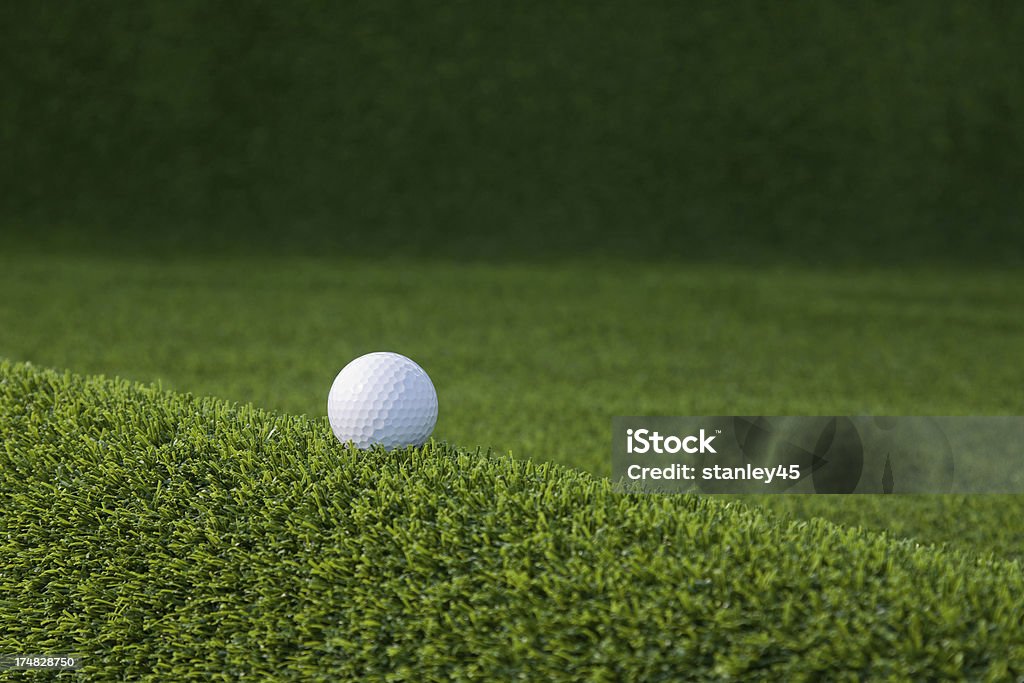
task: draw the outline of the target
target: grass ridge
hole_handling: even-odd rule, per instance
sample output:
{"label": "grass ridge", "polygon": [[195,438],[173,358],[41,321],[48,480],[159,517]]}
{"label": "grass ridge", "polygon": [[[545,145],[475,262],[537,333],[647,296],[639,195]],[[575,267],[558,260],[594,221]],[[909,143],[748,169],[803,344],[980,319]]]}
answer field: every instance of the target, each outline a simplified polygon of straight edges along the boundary
{"label": "grass ridge", "polygon": [[838,679],[1004,679],[1024,676],[1024,576],[1019,563],[929,547],[819,520],[789,523],[756,509],[708,498],[619,495],[604,481],[565,467],[468,452],[441,442],[395,452],[355,452],[336,444],[325,421],[265,412],[256,408],[124,381],[74,375],[0,359],[0,555],[0,652],[75,652],[86,657],[86,672],[97,678],[190,679],[289,676],[312,680],[442,680],[455,679],[609,680]]}

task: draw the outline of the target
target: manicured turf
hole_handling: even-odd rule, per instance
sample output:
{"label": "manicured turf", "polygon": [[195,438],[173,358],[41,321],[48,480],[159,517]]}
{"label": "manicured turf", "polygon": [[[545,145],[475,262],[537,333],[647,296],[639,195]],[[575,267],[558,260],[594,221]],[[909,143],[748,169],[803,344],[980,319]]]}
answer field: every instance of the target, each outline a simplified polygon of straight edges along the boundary
{"label": "manicured turf", "polygon": [[[437,438],[464,447],[482,446],[538,462],[559,462],[602,475],[609,473],[611,416],[618,414],[1017,414],[1024,377],[1019,351],[1024,342],[1024,282],[1016,273],[993,271],[830,272],[792,269],[766,270],[583,263],[555,267],[390,263],[376,264],[309,260],[160,262],[39,257],[0,260],[0,356],[89,373],[106,373],[288,412],[322,417],[332,376],[349,358],[373,350],[390,349],[412,356],[430,372],[441,396]],[[781,512],[831,516],[840,521],[1011,557],[1021,556],[1024,501],[1017,497],[968,499],[774,499],[765,502]]]}
{"label": "manicured turf", "polygon": [[388,676],[415,679],[660,680],[768,677],[777,680],[945,679],[959,677],[1000,680],[1024,675],[1024,576],[1020,564],[931,548],[825,522],[788,523],[763,512],[709,498],[615,495],[609,485],[568,468],[464,451],[441,444],[396,453],[348,451],[335,442],[323,418],[292,417],[127,383],[86,378],[0,362],[0,551],[6,559],[0,573],[0,651],[74,652],[86,658],[86,673],[179,680],[209,676],[296,676],[308,680]]}
{"label": "manicured turf", "polygon": [[[0,652],[80,646],[92,654],[91,672],[179,680],[187,673],[368,679],[383,671],[408,678],[545,679],[567,671],[601,680],[767,677],[780,680],[1006,678],[1020,673],[1024,496],[623,498],[608,491],[610,420],[616,414],[1023,414],[1024,340],[1024,70],[1019,57],[1024,5],[1009,3],[642,3],[259,3],[248,6],[143,0],[129,4],[11,3],[1,9],[0,72],[0,364]],[[347,360],[374,349],[404,352],[428,369],[441,395],[437,442],[420,453],[354,455],[332,442],[323,418],[329,382]],[[164,385],[162,391],[81,379],[98,373]]]}
{"label": "manicured turf", "polygon": [[152,261],[28,257],[0,260],[0,356],[83,372],[116,375],[289,412],[323,416],[332,376],[351,358],[372,350],[394,350],[412,357],[431,374],[442,398],[437,437],[468,447],[480,445],[538,460],[553,460],[603,474],[609,472],[610,417],[621,414],[1015,414],[1021,410],[1024,279],[1012,271],[881,271],[747,270],[717,266],[653,267],[624,263],[505,267],[398,262],[374,263],[323,260]]}

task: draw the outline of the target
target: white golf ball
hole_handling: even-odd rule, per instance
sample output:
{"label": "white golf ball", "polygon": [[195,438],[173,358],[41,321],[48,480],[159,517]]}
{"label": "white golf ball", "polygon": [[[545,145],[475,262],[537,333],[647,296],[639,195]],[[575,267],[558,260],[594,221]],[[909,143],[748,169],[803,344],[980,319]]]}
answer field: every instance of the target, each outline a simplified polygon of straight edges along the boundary
{"label": "white golf ball", "polygon": [[426,372],[412,360],[397,353],[375,352],[357,358],[344,367],[335,378],[328,397],[328,418],[334,434],[343,443],[352,442],[361,450],[377,445],[390,449],[424,444],[432,432],[437,419],[438,405],[436,390]]}

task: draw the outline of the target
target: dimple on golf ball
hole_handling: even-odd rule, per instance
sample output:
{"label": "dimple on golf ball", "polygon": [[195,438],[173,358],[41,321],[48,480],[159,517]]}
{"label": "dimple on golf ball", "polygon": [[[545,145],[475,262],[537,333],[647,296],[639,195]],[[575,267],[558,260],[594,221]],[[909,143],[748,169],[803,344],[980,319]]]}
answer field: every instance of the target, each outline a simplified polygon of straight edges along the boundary
{"label": "dimple on golf ball", "polygon": [[328,395],[328,416],[333,433],[343,443],[352,442],[358,448],[367,449],[378,444],[387,449],[423,445],[432,433],[438,415],[438,403],[435,389],[427,373],[415,362],[400,354],[388,352],[375,352],[356,358],[343,368],[335,379]]}

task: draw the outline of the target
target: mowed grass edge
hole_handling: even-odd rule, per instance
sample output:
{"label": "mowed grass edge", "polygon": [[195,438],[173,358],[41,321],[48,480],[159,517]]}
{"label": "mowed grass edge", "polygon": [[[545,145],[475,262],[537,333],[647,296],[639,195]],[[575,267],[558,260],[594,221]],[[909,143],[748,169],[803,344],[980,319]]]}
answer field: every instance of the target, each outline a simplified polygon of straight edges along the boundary
{"label": "mowed grass edge", "polygon": [[94,675],[171,679],[289,675],[310,679],[415,679],[652,680],[758,678],[794,680],[878,677],[1003,679],[1024,676],[1024,576],[1019,563],[932,548],[818,520],[786,523],[763,511],[709,498],[618,495],[608,482],[562,466],[495,457],[434,442],[419,450],[357,452],[338,445],[324,420],[268,413],[249,406],[0,360],[0,653],[78,653]]}

